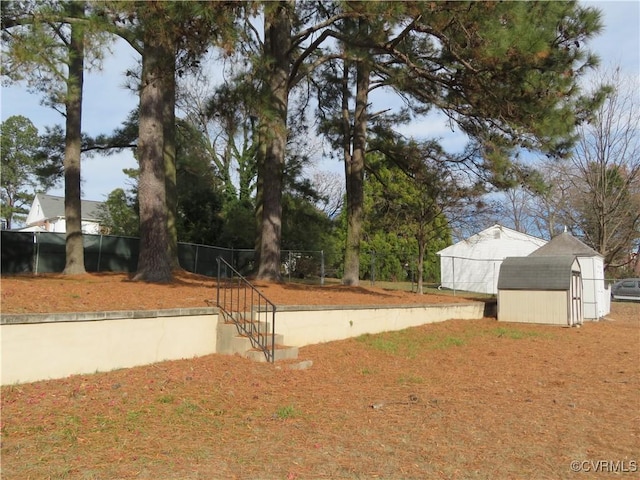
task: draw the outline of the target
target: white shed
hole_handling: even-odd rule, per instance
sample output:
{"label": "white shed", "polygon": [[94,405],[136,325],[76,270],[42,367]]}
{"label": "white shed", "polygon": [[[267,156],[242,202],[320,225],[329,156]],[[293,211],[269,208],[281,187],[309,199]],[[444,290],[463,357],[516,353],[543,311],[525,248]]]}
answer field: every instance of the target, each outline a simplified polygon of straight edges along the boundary
{"label": "white shed", "polygon": [[436,253],[440,256],[441,286],[449,289],[491,294],[497,294],[497,286],[500,268],[503,260],[507,257],[527,256],[537,249],[546,244],[545,240],[513,230],[497,224]]}
{"label": "white shed", "polygon": [[610,287],[605,285],[604,268],[604,260],[602,255],[567,232],[556,236],[545,245],[531,253],[530,256],[554,256],[571,255],[577,257],[581,267],[583,287],[584,316],[585,320],[596,321],[610,313]]}

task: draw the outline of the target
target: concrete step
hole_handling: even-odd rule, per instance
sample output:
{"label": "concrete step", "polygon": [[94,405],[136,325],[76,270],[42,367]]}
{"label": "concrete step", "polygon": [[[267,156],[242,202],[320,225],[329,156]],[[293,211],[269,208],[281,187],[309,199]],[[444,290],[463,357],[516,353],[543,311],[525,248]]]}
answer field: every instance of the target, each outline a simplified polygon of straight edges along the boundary
{"label": "concrete step", "polygon": [[[249,337],[244,335],[235,335],[230,342],[231,352],[229,353],[233,354],[237,353],[242,354],[245,352],[254,348]],[[282,345],[284,339],[283,335],[276,334],[274,338],[275,340],[276,348],[280,345]],[[267,344],[271,345],[271,337],[269,336],[266,340]]]}
{"label": "concrete step", "polygon": [[[298,357],[298,347],[286,346],[280,345],[276,345],[275,354],[275,361],[297,359]],[[265,355],[263,351],[256,349],[252,349],[245,352],[243,356],[258,362],[266,362],[267,360]]]}
{"label": "concrete step", "polygon": [[[264,354],[261,350],[254,348],[248,336],[239,333],[236,324],[220,322],[217,327],[217,344],[216,349],[217,353],[231,355],[237,354],[260,361],[266,361]],[[284,337],[282,334],[275,334],[274,339],[276,346],[276,360],[281,359],[297,358],[297,347],[287,347],[283,347]],[[266,340],[270,345],[271,337],[271,333],[262,332],[263,338],[266,336]],[[295,348],[295,351],[290,350]]]}

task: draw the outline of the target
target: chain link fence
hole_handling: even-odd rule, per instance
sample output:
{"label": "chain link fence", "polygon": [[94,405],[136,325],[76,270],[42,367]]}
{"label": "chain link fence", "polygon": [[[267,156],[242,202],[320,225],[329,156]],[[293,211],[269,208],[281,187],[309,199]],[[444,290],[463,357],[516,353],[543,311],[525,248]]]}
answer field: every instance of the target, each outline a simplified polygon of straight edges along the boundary
{"label": "chain link fence", "polygon": [[[1,270],[3,274],[34,273],[61,273],[65,266],[65,234],[48,232],[22,232],[5,230],[1,233]],[[133,237],[83,234],[86,272],[125,272],[136,272],[139,252],[139,238]],[[243,275],[247,276],[254,272],[256,265],[256,257],[254,249],[236,249],[180,242],[178,246],[178,258],[180,266],[187,271],[211,277],[217,277],[217,258],[221,257]],[[303,281],[307,283],[324,284],[327,278],[340,279],[343,274],[343,258],[329,260],[324,251],[306,251],[282,250],[281,255],[281,275],[286,282]],[[413,255],[396,255],[365,250],[360,256],[360,279],[374,285],[378,282],[408,282],[417,285],[417,257]],[[432,284],[438,281],[439,265],[433,261],[425,263],[424,282]]]}
{"label": "chain link fence", "polygon": [[[403,253],[398,254],[394,253],[382,253],[371,250],[362,252],[360,256],[360,278],[369,281],[372,286],[379,282],[406,282],[411,283],[413,289],[417,286],[418,280],[418,255]],[[424,286],[433,287],[439,285],[439,262],[437,257],[430,256],[426,256],[423,262],[423,272],[422,276]]]}
{"label": "chain link fence", "polygon": [[[0,232],[1,250],[1,274],[38,273],[61,273],[65,266],[65,233],[37,232],[16,232],[7,230]],[[139,250],[139,239],[134,237],[83,234],[85,260],[85,269],[89,272],[136,272]],[[207,276],[214,277],[218,275],[217,258],[222,257],[237,270],[244,275],[250,274],[255,268],[255,251],[250,249],[235,249],[187,243],[178,243],[178,258],[180,266],[187,271]],[[290,281],[304,279],[311,282],[323,284],[325,276],[324,251],[288,251],[281,251],[281,275]]]}

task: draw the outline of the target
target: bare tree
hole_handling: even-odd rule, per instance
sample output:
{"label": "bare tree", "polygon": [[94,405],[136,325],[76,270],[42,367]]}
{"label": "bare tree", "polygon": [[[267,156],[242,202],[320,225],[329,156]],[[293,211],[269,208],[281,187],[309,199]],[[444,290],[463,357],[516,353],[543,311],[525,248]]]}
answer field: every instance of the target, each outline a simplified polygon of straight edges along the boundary
{"label": "bare tree", "polygon": [[312,181],[321,199],[318,203],[317,207],[330,218],[335,218],[343,208],[344,204],[345,193],[344,180],[341,175],[335,172],[325,171],[318,171],[313,174]]}
{"label": "bare tree", "polygon": [[620,266],[631,261],[630,252],[636,248],[640,239],[640,130],[640,105],[637,94],[639,85],[637,77],[625,78],[618,69],[602,72],[594,81],[594,88],[603,83],[611,86],[610,92],[600,108],[592,112],[589,120],[578,128],[578,141],[571,162],[570,180],[572,185],[571,206],[572,219],[579,228],[586,242],[602,254],[607,266]]}

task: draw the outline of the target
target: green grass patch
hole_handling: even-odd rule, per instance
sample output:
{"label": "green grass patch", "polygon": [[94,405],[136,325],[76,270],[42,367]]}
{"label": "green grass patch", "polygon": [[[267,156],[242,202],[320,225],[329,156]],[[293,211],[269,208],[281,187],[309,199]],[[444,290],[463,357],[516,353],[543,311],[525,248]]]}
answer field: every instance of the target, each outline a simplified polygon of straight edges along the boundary
{"label": "green grass patch", "polygon": [[115,426],[115,422],[113,419],[109,418],[103,414],[99,414],[95,416],[93,424],[94,424],[94,430],[99,432],[103,432],[112,430]]}
{"label": "green grass patch", "polygon": [[200,406],[197,404],[188,400],[183,400],[181,404],[177,406],[175,410],[177,414],[182,415],[191,415],[195,413],[200,410]]}
{"label": "green grass patch", "polygon": [[[469,324],[468,328],[454,334],[420,329],[408,328],[403,330],[376,334],[365,334],[356,338],[357,341],[372,349],[395,356],[400,356],[413,359],[422,351],[440,350],[465,346],[474,339],[486,337],[497,338],[506,338],[516,340],[539,337],[548,337],[552,334],[532,330],[503,326],[488,329],[482,328]],[[371,374],[370,369],[362,369],[361,374]]]}
{"label": "green grass patch", "polygon": [[466,344],[466,340],[462,338],[456,336],[452,336],[448,335],[440,338],[434,339],[431,348],[434,349],[444,349],[452,347],[457,347],[462,346]]}
{"label": "green grass patch", "polygon": [[174,397],[173,395],[163,395],[159,397],[158,397],[157,401],[160,403],[164,404],[168,404],[173,403],[175,398]]}
{"label": "green grass patch", "polygon": [[65,440],[71,443],[76,443],[80,429],[80,425],[81,421],[79,416],[73,415],[67,415],[59,422],[60,432],[61,437]]}
{"label": "green grass patch", "polygon": [[365,343],[366,343],[375,350],[384,352],[392,354],[397,354],[399,348],[399,344],[393,339],[390,339],[379,336],[369,336],[371,338],[365,339]]}
{"label": "green grass patch", "polygon": [[126,415],[126,421],[129,422],[135,423],[139,420],[143,413],[142,411],[137,410],[135,411],[128,411]]}
{"label": "green grass patch", "polygon": [[378,370],[374,368],[364,367],[360,369],[360,373],[363,375],[372,375],[378,372]]}
{"label": "green grass patch", "polygon": [[545,335],[540,332],[523,330],[507,327],[499,327],[490,331],[490,335],[502,338],[507,338],[516,340],[528,338],[541,337]]}
{"label": "green grass patch", "polygon": [[406,329],[401,331],[389,332],[374,335],[368,334],[362,335],[356,340],[375,350],[384,352],[393,355],[402,356],[408,358],[415,358],[421,351],[441,349],[465,345],[466,339],[456,336],[432,334],[428,334],[412,329]]}
{"label": "green grass patch", "polygon": [[299,415],[299,413],[295,408],[293,405],[288,405],[286,406],[282,406],[277,409],[275,414],[277,418],[283,419],[292,418]]}

